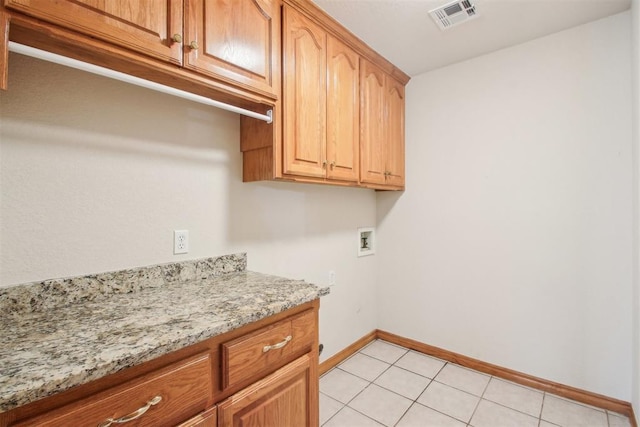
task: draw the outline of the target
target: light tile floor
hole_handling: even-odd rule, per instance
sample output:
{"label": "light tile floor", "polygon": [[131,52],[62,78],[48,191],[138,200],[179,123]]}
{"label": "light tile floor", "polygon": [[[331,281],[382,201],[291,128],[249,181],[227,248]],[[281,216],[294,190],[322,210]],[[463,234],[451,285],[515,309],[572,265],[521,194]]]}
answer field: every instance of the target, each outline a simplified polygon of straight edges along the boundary
{"label": "light tile floor", "polygon": [[324,427],[394,426],[401,427],[465,427],[570,427],[574,426],[595,427],[631,427],[629,419],[623,415],[582,404],[547,393],[525,387],[382,341],[377,339],[320,378],[320,424]]}

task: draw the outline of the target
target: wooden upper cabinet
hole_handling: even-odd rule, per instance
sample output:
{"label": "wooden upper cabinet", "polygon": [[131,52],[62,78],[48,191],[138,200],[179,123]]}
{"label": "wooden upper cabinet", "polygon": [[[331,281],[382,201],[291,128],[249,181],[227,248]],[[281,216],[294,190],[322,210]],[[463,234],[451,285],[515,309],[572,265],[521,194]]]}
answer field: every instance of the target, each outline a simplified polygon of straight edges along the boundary
{"label": "wooden upper cabinet", "polygon": [[283,138],[283,173],[288,174],[315,177],[324,177],[326,168],[326,138],[325,134],[326,102],[326,34],[323,29],[301,14],[285,5],[283,9],[283,118],[284,125]]}
{"label": "wooden upper cabinet", "polygon": [[363,60],[361,64],[361,137],[360,144],[361,166],[360,182],[393,187],[404,187],[405,180],[404,151],[404,115],[405,93],[403,85],[368,61]]}
{"label": "wooden upper cabinet", "polygon": [[359,56],[350,48],[300,13],[286,6],[283,10],[283,41],[284,105],[283,172],[290,175],[314,177],[357,182],[359,162]]}
{"label": "wooden upper cabinet", "polygon": [[360,136],[360,179],[362,183],[385,184],[386,173],[385,136],[385,76],[383,71],[368,61],[362,59],[360,71],[361,93],[360,115],[361,119]]}
{"label": "wooden upper cabinet", "polygon": [[404,187],[405,183],[405,96],[405,90],[404,85],[387,76],[385,89],[386,93],[385,101],[387,130],[386,163],[387,176],[386,177],[386,184],[395,186]]}
{"label": "wooden upper cabinet", "polygon": [[278,95],[280,88],[280,8],[278,0],[185,0],[185,67],[220,78],[244,85],[267,94]]}
{"label": "wooden upper cabinet", "polygon": [[138,0],[134,1],[98,0],[5,0],[5,6],[32,16],[138,52],[176,64],[182,64],[182,45],[171,40],[174,34],[183,35],[183,0]]}
{"label": "wooden upper cabinet", "polygon": [[327,160],[328,164],[327,178],[351,181],[358,181],[359,163],[359,57],[354,51],[332,36],[328,36],[327,43]]}

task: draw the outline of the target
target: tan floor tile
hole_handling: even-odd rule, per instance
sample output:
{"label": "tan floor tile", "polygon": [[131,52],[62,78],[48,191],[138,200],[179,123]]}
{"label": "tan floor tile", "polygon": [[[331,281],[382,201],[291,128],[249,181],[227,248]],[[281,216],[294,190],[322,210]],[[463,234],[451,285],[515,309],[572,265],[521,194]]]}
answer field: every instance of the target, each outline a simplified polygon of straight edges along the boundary
{"label": "tan floor tile", "polygon": [[394,345],[382,340],[375,340],[360,351],[362,353],[388,363],[393,364],[409,350],[405,348]]}
{"label": "tan floor tile", "polygon": [[426,388],[431,381],[431,380],[427,378],[395,366],[392,366],[379,377],[375,381],[374,383],[382,387],[390,390],[412,400],[416,400]]}
{"label": "tan floor tile", "polygon": [[434,378],[445,365],[447,363],[437,358],[430,357],[414,351],[409,351],[395,363],[395,366],[403,368],[428,378]]}
{"label": "tan floor tile", "polygon": [[381,427],[381,424],[361,414],[346,405],[342,410],[341,410],[326,423],[322,427]]}
{"label": "tan floor tile", "polygon": [[608,422],[607,417],[604,411],[596,409],[548,394],[545,394],[541,419],[566,427],[580,426],[599,427],[608,427]]}
{"label": "tan floor tile", "polygon": [[320,418],[320,425],[324,424],[327,421],[337,413],[341,409],[344,407],[344,404],[320,392],[319,398]]}
{"label": "tan floor tile", "polygon": [[417,403],[414,403],[396,426],[397,427],[464,427],[467,425],[460,421]]}
{"label": "tan floor tile", "polygon": [[367,381],[339,369],[333,369],[322,377],[320,380],[320,391],[330,397],[341,402],[346,404],[365,388],[369,383]]}
{"label": "tan floor tile", "polygon": [[373,383],[348,404],[350,407],[367,416],[385,425],[390,427],[394,426],[412,404],[412,401],[388,390],[382,388],[374,384]]}
{"label": "tan floor tile", "polygon": [[629,419],[629,418],[624,415],[608,411],[607,412],[609,423],[609,427],[631,427],[631,423]]}
{"label": "tan floor tile", "polygon": [[482,399],[479,404],[470,422],[470,426],[477,427],[538,427],[539,419],[489,401]]}
{"label": "tan floor tile", "polygon": [[484,374],[453,364],[449,363],[439,372],[435,379],[437,381],[450,386],[475,395],[477,396],[481,396],[485,389],[490,379],[490,377]]}
{"label": "tan floor tile", "polygon": [[541,412],[544,393],[493,377],[490,381],[484,394],[483,399],[489,400],[538,418]]}
{"label": "tan floor tile", "polygon": [[433,381],[427,388],[423,394],[418,398],[417,402],[433,409],[462,421],[468,423],[475,409],[480,398],[449,386]]}
{"label": "tan floor tile", "polygon": [[373,381],[381,374],[390,367],[390,364],[360,353],[357,353],[339,365],[338,368],[369,381]]}

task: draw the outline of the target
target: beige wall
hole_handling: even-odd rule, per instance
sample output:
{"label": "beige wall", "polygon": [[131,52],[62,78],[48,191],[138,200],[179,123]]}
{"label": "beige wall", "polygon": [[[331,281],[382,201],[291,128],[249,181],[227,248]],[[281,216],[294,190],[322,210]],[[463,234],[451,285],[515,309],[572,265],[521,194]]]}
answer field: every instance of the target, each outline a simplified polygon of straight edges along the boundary
{"label": "beige wall", "polygon": [[379,314],[380,328],[443,348],[540,377],[629,401],[631,397],[632,193],[630,39],[630,16],[628,12],[412,78],[407,89],[407,193],[378,195]]}
{"label": "beige wall", "polygon": [[[282,183],[242,183],[239,144],[239,116],[59,66],[12,54],[10,58],[10,91],[0,94],[0,286],[58,277],[70,276],[243,251],[248,253],[249,269],[327,284],[329,270],[336,270],[337,284],[321,303],[321,341],[326,345],[325,357],[338,351],[375,328],[375,257],[356,258],[356,228],[375,225],[376,195],[371,190]],[[189,229],[190,254],[172,255],[174,229]]]}

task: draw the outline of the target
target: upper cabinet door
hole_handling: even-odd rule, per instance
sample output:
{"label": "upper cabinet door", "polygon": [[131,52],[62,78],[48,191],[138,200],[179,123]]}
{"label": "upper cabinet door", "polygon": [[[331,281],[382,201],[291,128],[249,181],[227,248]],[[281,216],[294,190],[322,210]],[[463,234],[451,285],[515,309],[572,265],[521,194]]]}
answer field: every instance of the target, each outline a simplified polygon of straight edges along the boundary
{"label": "upper cabinet door", "polygon": [[359,56],[352,50],[332,36],[328,36],[327,43],[327,160],[328,164],[327,173],[328,178],[350,181],[358,181],[359,166]]}
{"label": "upper cabinet door", "polygon": [[387,173],[385,182],[389,185],[404,187],[405,183],[405,96],[405,87],[392,78],[387,76],[386,81],[386,108],[387,138],[386,169]]}
{"label": "upper cabinet door", "polygon": [[174,34],[182,36],[183,8],[183,0],[56,0],[5,0],[6,7],[18,10],[24,13],[129,49],[176,64],[182,64],[182,45],[172,40]]}
{"label": "upper cabinet door", "polygon": [[361,92],[360,115],[361,119],[360,128],[360,179],[362,183],[385,184],[386,172],[386,155],[385,90],[385,77],[384,72],[368,61],[363,59],[360,66],[360,82]]}
{"label": "upper cabinet door", "polygon": [[278,0],[185,0],[186,11],[184,48],[185,56],[185,67],[253,89],[276,98],[280,89],[280,10]]}
{"label": "upper cabinet door", "polygon": [[317,25],[299,13],[285,5],[283,9],[283,105],[283,119],[284,123],[283,142],[283,170],[285,174],[319,177],[324,177],[326,169],[326,139],[325,135],[326,101],[326,33]]}

